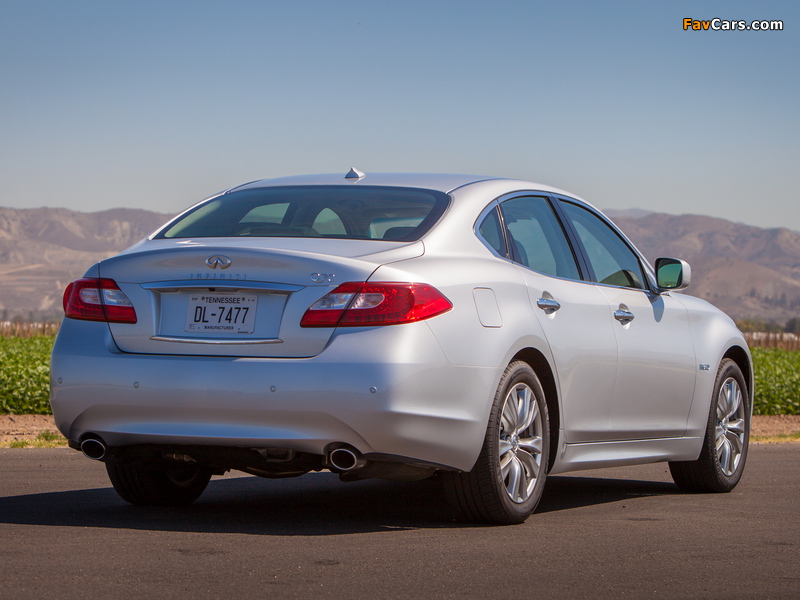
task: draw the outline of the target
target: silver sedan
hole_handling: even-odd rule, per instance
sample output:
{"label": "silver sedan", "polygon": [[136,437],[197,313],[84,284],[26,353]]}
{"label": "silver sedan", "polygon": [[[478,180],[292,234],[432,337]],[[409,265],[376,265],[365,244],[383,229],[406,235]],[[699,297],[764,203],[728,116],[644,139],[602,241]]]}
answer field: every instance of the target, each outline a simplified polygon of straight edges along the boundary
{"label": "silver sedan", "polygon": [[329,468],[346,481],[371,477],[413,481],[439,473],[453,506],[466,519],[499,523],[523,522],[537,506],[549,473],[668,460],[676,484],[690,491],[725,492],[741,478],[747,453],[754,380],[748,346],[731,320],[706,302],[680,293],[690,282],[690,266],[680,259],[660,258],[652,266],[608,219],[586,202],[562,190],[526,181],[457,175],[367,174],[352,169],[349,173],[263,180],[233,188],[195,205],[131,248],[94,266],[65,290],[65,316],[53,351],[51,404],[57,425],[73,447],[104,464],[119,496],[136,505],[182,505],[199,498],[212,475],[235,469],[265,477],[289,477]]}

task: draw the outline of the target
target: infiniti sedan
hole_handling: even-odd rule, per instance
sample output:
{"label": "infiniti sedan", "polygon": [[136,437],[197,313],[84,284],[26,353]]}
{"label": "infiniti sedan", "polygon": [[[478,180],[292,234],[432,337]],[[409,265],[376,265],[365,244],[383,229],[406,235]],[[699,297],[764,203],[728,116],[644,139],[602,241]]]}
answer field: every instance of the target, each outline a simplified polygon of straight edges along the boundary
{"label": "infiniti sedan", "polygon": [[345,481],[372,478],[412,481],[437,475],[462,519],[495,523],[521,523],[536,509],[548,475],[591,468],[666,461],[677,485],[691,491],[726,492],[741,478],[747,454],[753,390],[751,358],[745,340],[730,319],[706,302],[680,292],[690,284],[690,265],[677,258],[658,258],[652,266],[610,220],[590,204],[562,190],[528,181],[459,175],[365,174],[354,169],[346,174],[265,179],[233,188],[196,204],[120,255],[98,262],[64,291],[64,318],[52,354],[51,403],[57,426],[75,449],[105,464],[111,482],[122,499],[137,505],[185,505],[200,497],[211,477],[233,469],[268,478],[284,478],[329,469]]}

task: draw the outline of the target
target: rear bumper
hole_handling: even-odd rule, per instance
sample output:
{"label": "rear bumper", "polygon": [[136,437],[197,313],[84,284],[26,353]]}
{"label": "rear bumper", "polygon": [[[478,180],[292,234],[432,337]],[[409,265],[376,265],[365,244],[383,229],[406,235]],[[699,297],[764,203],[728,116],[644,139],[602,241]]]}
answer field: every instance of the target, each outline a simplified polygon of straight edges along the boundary
{"label": "rear bumper", "polygon": [[58,428],[73,443],[90,434],[101,436],[110,448],[142,444],[172,444],[280,448],[321,455],[334,443],[347,443],[366,455],[389,455],[407,462],[424,462],[467,471],[473,466],[482,445],[491,402],[499,375],[497,369],[457,366],[448,362],[426,323],[369,329],[355,329],[334,335],[326,349],[314,358],[285,359],[123,354],[114,345],[106,324],[65,319],[54,347],[51,368],[51,403]]}

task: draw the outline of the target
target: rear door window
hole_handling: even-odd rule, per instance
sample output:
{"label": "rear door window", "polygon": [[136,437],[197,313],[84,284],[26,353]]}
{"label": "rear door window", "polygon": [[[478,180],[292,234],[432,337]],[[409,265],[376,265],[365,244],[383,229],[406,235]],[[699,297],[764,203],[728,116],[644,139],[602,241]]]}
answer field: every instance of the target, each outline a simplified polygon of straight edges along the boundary
{"label": "rear door window", "polygon": [[508,244],[513,260],[535,271],[548,275],[570,279],[580,279],[580,275],[574,254],[563,229],[548,199],[541,196],[523,196],[510,199],[500,204],[508,237]]}

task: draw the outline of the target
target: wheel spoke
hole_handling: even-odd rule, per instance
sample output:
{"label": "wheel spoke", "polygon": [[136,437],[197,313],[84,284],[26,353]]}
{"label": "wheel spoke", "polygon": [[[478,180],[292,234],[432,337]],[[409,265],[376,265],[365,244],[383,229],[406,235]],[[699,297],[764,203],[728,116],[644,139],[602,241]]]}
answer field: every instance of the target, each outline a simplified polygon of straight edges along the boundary
{"label": "wheel spoke", "polygon": [[508,473],[506,480],[506,488],[513,501],[518,501],[519,496],[518,491],[520,483],[520,479],[523,478],[523,470],[519,461],[516,456],[512,456],[509,466]]}
{"label": "wheel spoke", "polygon": [[741,435],[744,434],[745,428],[745,419],[738,419],[734,420],[728,422],[728,431],[733,433],[737,435]]}
{"label": "wheel spoke", "polygon": [[[738,412],[741,405],[741,391],[735,379],[729,378],[723,385],[720,390],[718,405],[718,416],[724,418],[730,419]],[[720,408],[722,413],[720,416]]]}
{"label": "wheel spoke", "polygon": [[501,430],[507,434],[511,434],[517,432],[518,416],[518,412],[514,390],[512,390],[506,397],[501,417]]}
{"label": "wheel spoke", "polygon": [[499,442],[499,454],[501,458],[506,456],[506,454],[514,447],[509,441],[505,439],[501,439]]}
{"label": "wheel spoke", "polygon": [[719,390],[719,394],[717,396],[717,421],[721,421],[728,416],[728,395],[726,391],[724,384]]}
{"label": "wheel spoke", "polygon": [[513,452],[509,452],[501,457],[500,462],[500,471],[502,479],[506,479],[511,468],[512,464],[514,460],[514,456]]}
{"label": "wheel spoke", "polygon": [[527,475],[526,479],[529,481],[534,480],[539,477],[540,465],[537,461],[535,456],[526,452],[519,452],[517,456],[524,468]]}
{"label": "wheel spoke", "polygon": [[728,415],[729,419],[734,416],[739,414],[742,403],[742,397],[741,390],[736,381],[732,379],[730,383],[730,392],[731,396],[729,406],[731,407]]}
{"label": "wheel spoke", "polygon": [[519,445],[520,449],[525,451],[531,454],[541,454],[542,450],[542,437],[533,437],[531,438],[521,438],[519,441]]}
{"label": "wheel spoke", "polygon": [[723,445],[725,441],[725,428],[721,426],[717,426],[715,436],[715,446],[718,456],[720,453]]}
{"label": "wheel spoke", "polygon": [[727,437],[723,436],[718,441],[718,458],[721,469],[726,475],[730,475],[732,471],[730,464],[732,461],[732,451],[731,444]]}
{"label": "wheel spoke", "polygon": [[739,436],[729,430],[726,435],[726,438],[730,446],[732,455],[734,460],[742,453],[743,449],[743,443]]}
{"label": "wheel spoke", "polygon": [[532,417],[532,413],[536,403],[531,404],[531,389],[526,385],[520,384],[515,387],[515,395],[517,399],[517,428],[515,433],[519,433],[529,426]]}
{"label": "wheel spoke", "polygon": [[[528,429],[531,425],[539,417],[539,408],[535,401],[528,401],[528,408],[526,413],[521,421],[521,424],[517,433],[521,434]],[[528,395],[532,394],[530,388],[527,388]]]}

